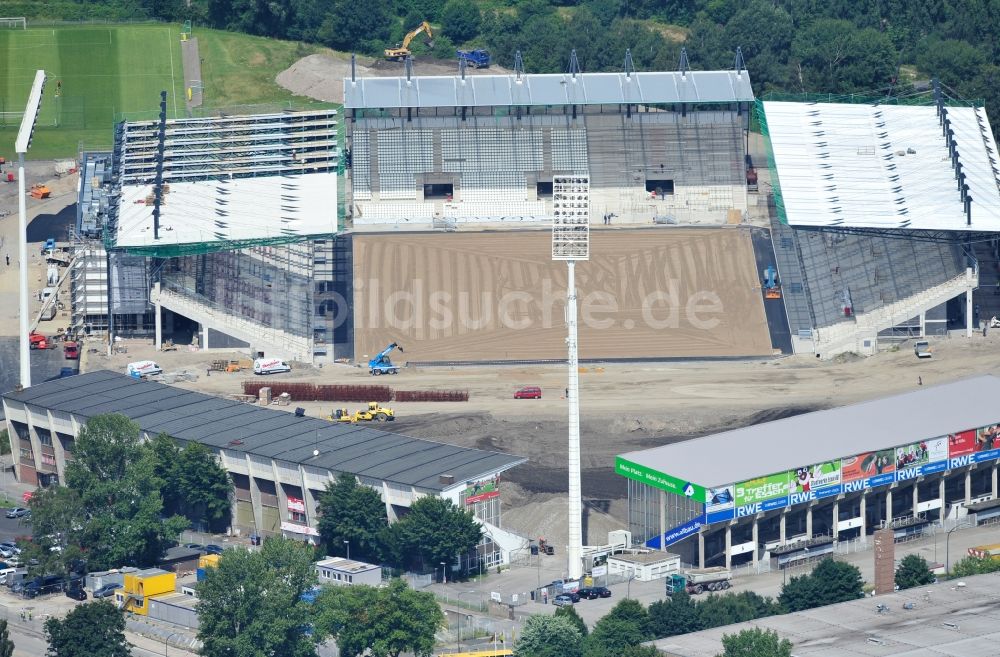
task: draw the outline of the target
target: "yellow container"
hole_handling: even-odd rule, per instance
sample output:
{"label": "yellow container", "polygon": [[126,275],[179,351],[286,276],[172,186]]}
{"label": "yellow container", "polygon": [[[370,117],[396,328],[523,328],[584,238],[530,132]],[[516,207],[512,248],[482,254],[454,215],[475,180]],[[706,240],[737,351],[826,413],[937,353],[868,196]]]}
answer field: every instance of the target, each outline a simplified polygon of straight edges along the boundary
{"label": "yellow container", "polygon": [[153,568],[125,574],[123,587],[115,592],[115,597],[118,608],[141,615],[148,615],[148,599],[161,595],[174,593],[176,589],[176,573]]}
{"label": "yellow container", "polygon": [[207,554],[209,555],[204,555],[199,558],[198,568],[218,567],[220,555],[214,554]]}

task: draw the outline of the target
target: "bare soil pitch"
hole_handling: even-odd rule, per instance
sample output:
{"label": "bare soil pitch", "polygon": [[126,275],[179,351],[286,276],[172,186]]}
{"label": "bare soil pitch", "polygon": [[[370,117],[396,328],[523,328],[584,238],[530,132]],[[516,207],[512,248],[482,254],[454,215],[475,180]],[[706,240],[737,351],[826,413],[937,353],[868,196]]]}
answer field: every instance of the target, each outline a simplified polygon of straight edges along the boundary
{"label": "bare soil pitch", "polygon": [[[355,236],[354,242],[355,326],[355,356],[359,361],[394,341],[405,346],[405,359],[414,362],[565,359],[566,355],[564,314],[567,267],[561,262],[552,262],[549,231]],[[593,232],[590,261],[576,265],[580,323],[580,355],[581,359],[764,356],[772,353],[749,233],[736,229],[625,229]]]}

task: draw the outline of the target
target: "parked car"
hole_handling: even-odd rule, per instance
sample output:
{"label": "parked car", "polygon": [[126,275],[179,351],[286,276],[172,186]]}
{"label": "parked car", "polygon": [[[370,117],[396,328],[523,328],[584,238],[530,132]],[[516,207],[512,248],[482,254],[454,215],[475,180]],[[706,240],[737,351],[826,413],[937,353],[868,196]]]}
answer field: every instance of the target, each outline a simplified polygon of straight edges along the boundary
{"label": "parked car", "polygon": [[205,546],[197,543],[186,543],[182,547],[195,550],[204,551]]}
{"label": "parked car", "polygon": [[72,585],[66,588],[65,593],[66,597],[79,601],[84,601],[88,600],[86,591],[79,585]]}
{"label": "parked car", "polygon": [[605,587],[589,587],[587,588],[581,588],[577,593],[581,599],[586,599],[590,600],[600,598],[606,598],[611,597],[611,591]]}
{"label": "parked car", "polygon": [[553,599],[553,604],[557,606],[562,606],[573,605],[575,601],[572,595],[568,594],[560,594]]}
{"label": "parked car", "polygon": [[0,550],[8,550],[15,554],[20,554],[21,550],[15,543],[10,541],[0,542]]}
{"label": "parked car", "polygon": [[0,546],[0,557],[7,559],[14,557],[17,553],[10,547]]}
{"label": "parked car", "polygon": [[223,552],[223,547],[213,544],[209,544],[204,546],[204,550],[206,554],[213,555],[221,555]]}
{"label": "parked car", "polygon": [[64,584],[63,576],[58,575],[45,575],[30,581],[25,585],[21,595],[27,598],[34,598],[40,595],[44,595],[54,593],[63,590]]}
{"label": "parked car", "polygon": [[102,586],[96,589],[92,592],[92,599],[100,599],[113,596],[115,591],[121,587],[121,584],[109,583]]}
{"label": "parked car", "polygon": [[30,510],[26,508],[19,507],[15,507],[7,511],[6,516],[8,519],[21,518],[29,514]]}
{"label": "parked car", "polygon": [[542,393],[540,388],[536,386],[526,386],[521,388],[514,393],[514,399],[542,399]]}

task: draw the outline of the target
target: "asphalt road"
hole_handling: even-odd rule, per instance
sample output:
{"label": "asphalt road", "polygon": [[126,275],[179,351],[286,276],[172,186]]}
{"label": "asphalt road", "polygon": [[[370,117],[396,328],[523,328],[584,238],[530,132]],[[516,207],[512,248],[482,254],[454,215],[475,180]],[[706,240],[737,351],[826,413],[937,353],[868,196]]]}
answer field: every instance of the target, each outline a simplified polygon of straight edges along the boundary
{"label": "asphalt road", "polygon": [[[55,344],[57,348],[45,350],[30,350],[32,384],[35,384],[57,378],[62,367],[73,367],[78,369],[78,361],[68,361],[64,357],[60,342]],[[14,389],[19,382],[20,375],[18,347],[18,339],[14,337],[0,337],[0,393],[8,392]]]}

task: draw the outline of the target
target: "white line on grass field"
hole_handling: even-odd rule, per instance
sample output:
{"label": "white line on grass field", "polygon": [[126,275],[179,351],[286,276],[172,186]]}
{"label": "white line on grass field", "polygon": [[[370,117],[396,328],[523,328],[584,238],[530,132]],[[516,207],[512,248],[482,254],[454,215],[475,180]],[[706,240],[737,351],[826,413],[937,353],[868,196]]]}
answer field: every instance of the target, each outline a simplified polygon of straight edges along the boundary
{"label": "white line on grass field", "polygon": [[171,72],[171,93],[174,106],[174,117],[178,118],[176,97],[176,93],[174,71],[174,67],[172,55],[172,46],[173,44],[169,28],[166,30],[168,42],[168,50],[170,58]]}

